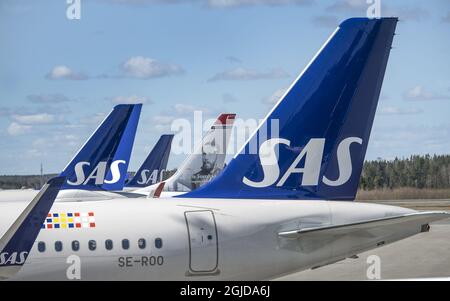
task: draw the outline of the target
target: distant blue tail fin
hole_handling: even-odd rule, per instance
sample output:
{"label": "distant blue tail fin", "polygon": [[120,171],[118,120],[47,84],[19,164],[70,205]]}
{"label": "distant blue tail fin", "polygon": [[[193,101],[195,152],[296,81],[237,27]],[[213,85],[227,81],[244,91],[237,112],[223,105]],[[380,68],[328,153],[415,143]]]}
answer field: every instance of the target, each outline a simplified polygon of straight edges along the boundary
{"label": "distant blue tail fin", "polygon": [[343,22],[272,110],[243,148],[231,161],[225,170],[209,183],[192,192],[187,193],[181,197],[286,199],[308,199],[353,200],[356,193],[386,67],[398,18],[383,18],[379,19],[353,18]]}
{"label": "distant blue tail fin", "polygon": [[133,187],[140,188],[148,186],[156,183],[162,181],[161,177],[164,170],[166,169],[171,148],[171,146],[174,135],[162,135],[155,146],[146,159],[135,175],[126,185],[126,187]]}
{"label": "distant blue tail fin", "polygon": [[62,189],[103,190],[122,190],[124,185],[138,122],[142,105],[137,103],[136,105],[117,105],[101,124],[94,133],[83,146],[61,174],[61,176],[65,176],[67,179]]}

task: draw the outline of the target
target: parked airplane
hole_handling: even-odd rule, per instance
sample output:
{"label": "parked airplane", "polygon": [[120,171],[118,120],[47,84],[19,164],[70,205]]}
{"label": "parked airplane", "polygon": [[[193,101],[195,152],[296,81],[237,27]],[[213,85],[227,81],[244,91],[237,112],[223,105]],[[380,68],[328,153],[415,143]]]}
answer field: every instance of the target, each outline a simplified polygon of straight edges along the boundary
{"label": "parked airplane", "polygon": [[162,177],[165,170],[166,170],[171,148],[171,146],[174,135],[170,134],[171,135],[162,135],[155,146],[141,166],[133,177],[126,183],[125,188],[127,190],[133,190],[151,185],[156,183],[162,181]]}
{"label": "parked airplane", "polygon": [[[141,166],[135,176],[125,184],[124,191],[132,191],[152,184],[162,179],[163,172],[165,171],[170,153],[171,145],[174,135],[162,135],[155,146]],[[80,189],[61,191],[58,196],[57,201],[77,199],[81,197],[97,197],[97,199],[103,199],[116,196],[116,195],[106,190],[99,193],[92,189],[87,189],[81,186]],[[37,195],[38,190],[33,190],[5,190],[0,192],[0,201],[21,201],[28,202]],[[126,176],[122,174],[123,170],[120,174],[121,178]],[[73,162],[78,160],[77,158],[73,158]],[[82,147],[86,148],[86,145]]]}
{"label": "parked airplane", "polygon": [[[252,280],[269,279],[297,271],[325,265],[354,255],[428,230],[430,222],[449,217],[446,212],[421,212],[393,206],[349,202],[355,195],[396,25],[397,18],[355,18],[343,21],[269,114],[259,128],[221,174],[209,183],[189,193],[175,197],[149,200],[142,198],[89,202],[55,202],[44,222],[33,246],[22,247],[17,244],[7,244],[8,248],[1,248],[1,270],[12,266],[23,267],[1,275],[17,280],[81,279],[86,280]],[[0,206],[0,230],[7,231],[0,241],[2,247],[10,236],[16,241],[30,240],[26,232],[16,230],[13,216],[19,215],[17,204],[2,202]],[[261,134],[272,122],[279,122],[279,132],[268,130],[267,138],[259,140],[256,155],[247,151]],[[39,205],[45,192],[32,203]],[[19,218],[30,216],[26,209]],[[24,255],[31,248],[29,256]]]}
{"label": "parked airplane", "polygon": [[[66,170],[76,170],[72,175],[74,181],[87,183],[75,189],[63,190],[59,193],[57,201],[71,202],[84,200],[95,201],[116,198],[154,197],[157,188],[161,187],[160,196],[162,190],[160,183],[162,172],[166,167],[172,141],[174,135],[163,135],[136,174],[125,186],[121,185],[118,190],[110,189],[102,189],[103,187],[110,188],[101,183],[103,178],[97,176],[106,173],[98,168],[88,173],[83,169],[86,164],[84,157],[76,156],[60,176],[67,176]],[[235,114],[221,114],[206,134],[201,142],[186,159],[174,175],[164,181],[164,191],[162,195],[166,196],[177,195],[194,189],[202,185],[218,174],[224,167],[227,149],[235,117]],[[21,201],[29,202],[39,192],[35,190],[17,190],[9,191],[0,191],[0,200]],[[90,139],[79,152],[85,154],[95,146],[104,144],[115,137],[119,142],[122,136],[120,131],[113,137],[114,131],[100,143],[97,139]],[[126,174],[126,169],[120,169],[120,178],[125,182]],[[109,123],[114,123],[111,113],[108,119]],[[101,131],[97,130],[94,135],[98,137]],[[131,147],[127,159],[122,160],[128,162],[131,151]],[[118,167],[111,164],[111,168]],[[119,172],[115,177],[119,179]],[[67,184],[62,188],[67,189]],[[108,181],[103,177],[104,182]]]}
{"label": "parked airplane", "polygon": [[142,104],[134,105],[120,105],[116,106],[106,119],[102,123],[66,167],[60,175],[66,177],[66,182],[61,189],[79,190],[77,189],[90,190],[122,190],[124,186],[130,158],[142,106]]}
{"label": "parked airplane", "polygon": [[[65,198],[76,197],[82,195],[89,195],[89,191],[95,191],[122,190],[124,186],[134,140],[137,127],[142,106],[140,103],[133,105],[117,105],[113,109],[89,138],[65,168],[61,174],[67,178],[66,182],[63,186],[58,198]],[[0,192],[0,201],[6,200],[11,201],[24,201],[28,202],[36,196],[39,191],[33,190],[5,190]]]}
{"label": "parked airplane", "polygon": [[51,180],[43,187],[39,193],[23,211],[0,239],[0,279],[6,279],[17,273],[24,264],[35,241],[41,229],[41,225],[44,221],[66,179],[65,177],[59,177]]}
{"label": "parked airplane", "polygon": [[158,196],[174,196],[196,189],[209,181],[221,172],[225,164],[226,152],[229,142],[236,114],[221,114],[205,135],[201,143],[197,145],[192,154],[187,157],[177,170],[175,174],[168,179],[140,189],[134,190],[133,193],[153,197],[159,187]]}

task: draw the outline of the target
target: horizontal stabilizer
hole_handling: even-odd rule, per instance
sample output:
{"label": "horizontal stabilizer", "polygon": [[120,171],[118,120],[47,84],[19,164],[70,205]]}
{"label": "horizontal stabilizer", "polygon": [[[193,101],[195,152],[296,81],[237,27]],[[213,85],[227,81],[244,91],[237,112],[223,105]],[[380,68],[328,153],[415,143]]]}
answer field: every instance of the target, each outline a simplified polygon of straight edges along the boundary
{"label": "horizontal stabilizer", "polygon": [[[450,217],[450,213],[437,211],[435,212],[422,212],[412,213],[404,215],[377,219],[346,224],[324,226],[287,231],[280,232],[278,235],[281,237],[291,239],[299,239],[310,235],[333,236],[346,235],[358,231],[380,228],[383,227],[396,226],[400,224],[404,224],[411,223],[412,225],[425,226],[432,222]],[[428,230],[424,228],[423,231]]]}

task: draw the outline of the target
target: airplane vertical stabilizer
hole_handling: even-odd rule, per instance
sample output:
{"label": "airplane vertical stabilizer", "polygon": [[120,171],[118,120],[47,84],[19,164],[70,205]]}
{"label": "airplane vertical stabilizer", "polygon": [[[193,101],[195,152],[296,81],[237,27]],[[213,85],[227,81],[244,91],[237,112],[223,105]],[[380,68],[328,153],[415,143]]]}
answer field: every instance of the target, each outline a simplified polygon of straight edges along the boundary
{"label": "airplane vertical stabilizer", "polygon": [[117,105],[101,124],[66,167],[60,175],[67,178],[66,182],[62,188],[63,189],[98,190],[121,190],[123,189],[129,163],[142,104],[137,104],[133,105]]}
{"label": "airplane vertical stabilizer", "polygon": [[[226,152],[230,138],[235,118],[235,114],[221,114],[217,119],[208,132],[204,136],[200,144],[194,149],[193,153],[189,155],[177,170],[176,173],[165,181],[164,191],[170,191],[181,192],[196,189],[221,172],[225,164]],[[155,184],[150,186],[133,191],[140,194],[150,195],[159,186]]]}
{"label": "airplane vertical stabilizer", "polygon": [[126,187],[135,188],[140,188],[148,186],[156,183],[162,181],[162,175],[167,167],[168,160],[170,155],[171,145],[174,135],[162,135],[142,165],[138,170],[135,175],[126,185]]}
{"label": "airplane vertical stabilizer", "polygon": [[58,177],[50,180],[43,187],[38,194],[25,209],[0,239],[0,279],[8,278],[16,274],[25,263],[32,247],[39,233],[43,223],[55,200],[61,187],[65,181],[65,177]]}
{"label": "airplane vertical stabilizer", "polygon": [[354,18],[343,21],[260,125],[258,129],[220,175],[199,189],[180,196],[181,197],[284,199],[310,199],[351,200],[355,197],[372,126],[396,26],[397,18],[370,19],[366,18]]}

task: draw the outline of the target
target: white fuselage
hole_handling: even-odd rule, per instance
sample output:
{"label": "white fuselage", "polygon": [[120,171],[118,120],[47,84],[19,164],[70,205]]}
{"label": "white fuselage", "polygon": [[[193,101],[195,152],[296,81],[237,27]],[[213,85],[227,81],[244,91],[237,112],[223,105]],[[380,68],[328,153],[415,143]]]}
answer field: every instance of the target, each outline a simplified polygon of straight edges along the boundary
{"label": "white fuselage", "polygon": [[[94,191],[73,189],[63,190],[60,191],[55,202],[71,202],[94,201],[98,201],[114,199],[129,198],[146,198],[150,192],[140,193],[136,191],[136,188],[124,188],[124,191]],[[11,202],[15,201],[22,202],[27,202],[33,199],[39,192],[39,190],[26,189],[28,190],[4,190],[0,191],[0,202]],[[185,193],[181,191],[167,191],[165,190],[161,192],[161,197],[171,197]],[[155,190],[157,188],[158,184],[150,186]]]}
{"label": "white fuselage", "polygon": [[[83,228],[42,229],[22,270],[12,280],[67,280],[67,272],[73,268],[73,254],[80,258],[80,275],[82,280],[256,280],[269,279],[297,271],[330,263],[376,247],[420,232],[419,228],[401,227],[394,230],[358,231],[353,235],[338,236],[324,239],[293,240],[279,237],[278,233],[302,228],[342,224],[410,213],[415,211],[397,207],[349,202],[313,201],[294,201],[206,199],[162,198],[158,199],[120,199],[92,202],[59,202],[54,204],[50,213],[66,214],[70,213],[93,214],[95,226]],[[0,207],[0,231],[4,232],[25,207],[27,202],[1,202]],[[146,245],[143,250],[138,247],[139,239],[145,239]],[[79,251],[72,251],[73,241],[79,241]],[[38,251],[38,242],[45,243],[45,252]],[[62,251],[55,251],[55,242],[62,242]],[[126,238],[129,242],[129,249],[124,249],[121,242]],[[104,243],[111,239],[113,247],[108,251]],[[89,241],[95,241],[96,250],[89,250]]]}

